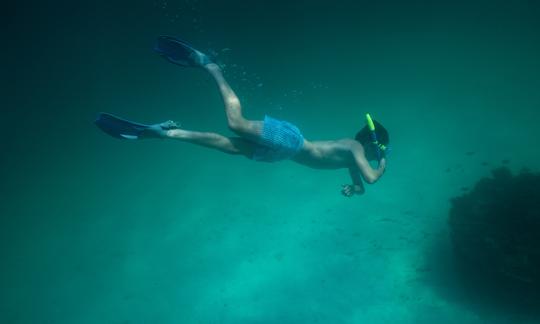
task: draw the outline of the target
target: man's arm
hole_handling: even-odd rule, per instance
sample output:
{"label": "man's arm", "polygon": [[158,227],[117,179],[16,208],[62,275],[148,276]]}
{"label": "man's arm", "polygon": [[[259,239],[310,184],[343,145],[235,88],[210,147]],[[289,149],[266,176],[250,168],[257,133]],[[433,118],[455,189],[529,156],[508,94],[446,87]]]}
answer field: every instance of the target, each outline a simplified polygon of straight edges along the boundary
{"label": "man's arm", "polygon": [[382,158],[379,162],[378,169],[373,169],[370,165],[365,156],[363,147],[360,145],[354,147],[352,152],[355,159],[356,165],[362,177],[367,183],[372,184],[374,183],[381,177],[385,170],[386,164],[386,159]]}

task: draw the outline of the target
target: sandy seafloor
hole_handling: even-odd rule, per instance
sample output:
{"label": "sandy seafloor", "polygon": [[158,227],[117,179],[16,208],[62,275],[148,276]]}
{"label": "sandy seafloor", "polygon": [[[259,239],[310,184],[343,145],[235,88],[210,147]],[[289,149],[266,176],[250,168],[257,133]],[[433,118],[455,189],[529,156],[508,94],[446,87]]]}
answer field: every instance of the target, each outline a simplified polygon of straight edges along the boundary
{"label": "sandy seafloor", "polygon": [[[5,100],[2,110],[2,163],[0,323],[461,323],[539,323],[540,312],[502,303],[462,285],[454,270],[447,220],[451,198],[461,194],[502,163],[517,172],[524,167],[539,171],[540,73],[539,6],[530,1],[405,2],[222,1],[160,1],[14,4],[6,10],[7,36],[4,44]],[[389,130],[393,148],[384,177],[360,196],[348,199],[340,195],[341,185],[350,182],[346,170],[326,171],[308,169],[288,161],[274,164],[260,163],[173,141],[120,141],[104,135],[91,123],[99,110],[144,122],[179,121],[184,128],[229,134],[217,88],[204,71],[181,69],[166,63],[151,51],[156,35],[179,35],[218,57],[249,118],[258,119],[267,114],[294,122],[310,140],[352,137],[363,125],[363,114],[369,112]]]}

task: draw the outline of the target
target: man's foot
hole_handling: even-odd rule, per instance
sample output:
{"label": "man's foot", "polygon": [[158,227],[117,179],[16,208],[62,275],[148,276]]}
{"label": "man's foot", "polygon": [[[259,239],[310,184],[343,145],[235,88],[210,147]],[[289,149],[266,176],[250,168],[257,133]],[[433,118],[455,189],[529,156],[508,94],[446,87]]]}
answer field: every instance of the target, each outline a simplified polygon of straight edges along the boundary
{"label": "man's foot", "polygon": [[217,64],[213,62],[210,62],[206,64],[203,67],[206,69],[211,71],[212,70],[221,70],[221,67]]}
{"label": "man's foot", "polygon": [[158,138],[166,138],[168,130],[179,129],[181,125],[171,120],[169,120],[164,122],[156,124],[151,125],[140,133],[139,139]]}

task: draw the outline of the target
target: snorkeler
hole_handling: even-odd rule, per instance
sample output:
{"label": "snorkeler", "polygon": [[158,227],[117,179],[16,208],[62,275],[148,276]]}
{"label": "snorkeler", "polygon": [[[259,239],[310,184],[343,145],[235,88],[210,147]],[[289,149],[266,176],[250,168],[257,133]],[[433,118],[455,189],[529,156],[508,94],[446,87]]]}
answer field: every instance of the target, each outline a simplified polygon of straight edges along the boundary
{"label": "snorkeler", "polygon": [[[287,159],[312,168],[321,169],[333,169],[348,168],[353,184],[342,185],[342,194],[348,197],[365,192],[363,182],[370,184],[376,182],[384,173],[386,165],[385,157],[389,140],[388,133],[380,123],[372,120],[368,113],[366,117],[366,125],[356,135],[354,139],[350,138],[327,141],[309,141],[305,139],[298,128],[293,124],[266,116],[263,121],[247,120],[242,114],[242,107],[238,98],[223,76],[221,68],[208,57],[185,42],[169,36],[160,36],[154,50],[170,62],[181,66],[202,68],[210,73],[216,81],[223,99],[229,128],[238,136],[234,137],[227,137],[216,133],[185,130],[173,121],[168,121],[159,124],[147,125],[133,122],[105,113],[100,113],[95,123],[98,127],[111,136],[123,139],[142,139],[151,138],[174,139],[216,149],[229,154],[242,155],[257,161],[272,162]],[[371,167],[369,161],[379,161],[376,169]]]}

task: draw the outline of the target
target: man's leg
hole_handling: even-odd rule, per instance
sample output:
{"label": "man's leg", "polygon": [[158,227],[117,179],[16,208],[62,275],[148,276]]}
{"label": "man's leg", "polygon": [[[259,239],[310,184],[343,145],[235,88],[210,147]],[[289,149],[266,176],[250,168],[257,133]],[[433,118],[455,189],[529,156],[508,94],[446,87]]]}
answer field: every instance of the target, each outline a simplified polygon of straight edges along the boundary
{"label": "man's leg", "polygon": [[238,135],[249,140],[257,142],[260,137],[263,125],[263,121],[253,121],[245,119],[242,114],[242,110],[240,102],[238,98],[223,76],[221,69],[217,64],[211,63],[204,66],[214,78],[218,86],[224,102],[229,128]]}
{"label": "man's leg", "polygon": [[239,137],[226,137],[216,133],[191,131],[180,129],[172,129],[166,131],[165,138],[174,139],[199,145],[219,150],[228,154],[243,155],[249,158],[252,157],[256,145],[246,139]]}

